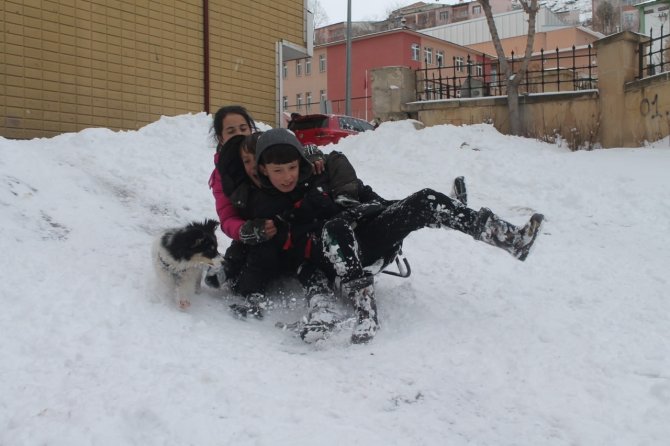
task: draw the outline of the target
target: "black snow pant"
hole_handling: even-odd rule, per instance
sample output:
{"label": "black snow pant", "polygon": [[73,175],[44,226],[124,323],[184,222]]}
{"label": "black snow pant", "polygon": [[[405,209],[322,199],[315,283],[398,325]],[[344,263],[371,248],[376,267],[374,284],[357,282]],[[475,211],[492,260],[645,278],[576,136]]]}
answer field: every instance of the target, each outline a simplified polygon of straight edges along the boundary
{"label": "black snow pant", "polygon": [[236,286],[232,289],[245,297],[247,297],[253,294],[264,294],[268,283],[272,280],[282,276],[291,275],[295,275],[298,265],[292,252],[283,249],[283,242],[279,241],[280,237],[275,237],[265,242],[254,245],[245,245],[246,249],[246,258],[239,274]]}
{"label": "black snow pant", "polygon": [[397,252],[403,241],[409,234],[419,229],[427,227],[447,227],[471,235],[478,215],[477,211],[471,209],[442,193],[426,188],[392,204],[374,218],[357,226],[355,231],[358,241],[362,261],[365,267],[380,259],[389,257],[389,253]]}
{"label": "black snow pant", "polygon": [[359,278],[364,275],[363,267],[371,265],[382,259],[387,264],[394,258],[406,237],[415,230],[427,227],[447,227],[472,236],[479,212],[470,209],[442,193],[429,189],[423,189],[389,206],[376,216],[368,221],[357,222],[356,229],[352,229],[351,223],[342,218],[335,218],[325,223],[322,234],[322,251],[317,262],[331,278],[340,277],[343,282]]}
{"label": "black snow pant", "polygon": [[233,240],[225,252],[224,257],[224,270],[226,279],[233,289],[237,288],[237,283],[242,270],[246,264],[248,245],[246,245],[240,241]]}

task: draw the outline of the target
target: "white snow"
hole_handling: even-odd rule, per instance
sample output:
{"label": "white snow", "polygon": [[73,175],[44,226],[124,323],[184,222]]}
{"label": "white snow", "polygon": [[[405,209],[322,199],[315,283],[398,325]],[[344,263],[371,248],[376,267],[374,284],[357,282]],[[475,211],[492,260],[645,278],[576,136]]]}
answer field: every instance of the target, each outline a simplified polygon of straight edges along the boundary
{"label": "white snow", "polygon": [[[409,279],[380,274],[375,285],[382,328],[370,345],[349,345],[347,328],[317,346],[304,344],[297,336],[274,327],[276,321],[294,322],[304,313],[304,301],[288,286],[276,308],[262,321],[237,321],[226,309],[238,298],[209,289],[193,299],[189,312],[178,311],[171,299],[157,291],[149,255],[153,237],[163,228],[216,216],[208,184],[214,148],[209,135],[210,117],[202,114],[163,118],[139,131],[117,132],[96,128],[48,139],[13,141],[0,138],[0,303],[0,445],[531,445],[666,445],[670,436],[670,309],[669,299],[670,151],[668,138],[643,148],[570,152],[566,147],[500,134],[490,125],[436,126],[417,131],[411,122],[384,123],[378,130],[342,140],[335,148],[349,155],[360,176],[386,198],[401,198],[426,186],[448,193],[453,177],[465,175],[471,208],[488,207],[512,223],[523,224],[533,212],[544,212],[547,221],[526,263],[455,231],[427,228],[408,236],[403,247],[413,269]],[[222,252],[229,242],[220,234]]]}

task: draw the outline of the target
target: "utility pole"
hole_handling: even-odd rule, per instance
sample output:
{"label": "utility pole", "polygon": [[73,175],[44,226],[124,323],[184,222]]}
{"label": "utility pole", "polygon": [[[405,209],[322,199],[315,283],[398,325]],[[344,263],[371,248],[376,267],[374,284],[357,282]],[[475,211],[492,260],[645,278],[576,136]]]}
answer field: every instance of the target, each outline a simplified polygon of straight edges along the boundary
{"label": "utility pole", "polygon": [[351,117],[351,46],[352,34],[351,11],[351,0],[348,0],[347,9],[347,24],[346,47],[346,70],[345,93],[345,114]]}

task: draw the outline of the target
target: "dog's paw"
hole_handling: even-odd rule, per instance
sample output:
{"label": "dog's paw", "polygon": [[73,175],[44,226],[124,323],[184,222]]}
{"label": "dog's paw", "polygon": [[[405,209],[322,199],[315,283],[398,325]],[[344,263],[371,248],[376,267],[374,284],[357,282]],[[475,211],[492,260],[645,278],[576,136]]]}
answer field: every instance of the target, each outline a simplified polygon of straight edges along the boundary
{"label": "dog's paw", "polygon": [[183,310],[187,310],[190,306],[191,304],[189,300],[187,299],[179,299],[178,304],[180,309]]}

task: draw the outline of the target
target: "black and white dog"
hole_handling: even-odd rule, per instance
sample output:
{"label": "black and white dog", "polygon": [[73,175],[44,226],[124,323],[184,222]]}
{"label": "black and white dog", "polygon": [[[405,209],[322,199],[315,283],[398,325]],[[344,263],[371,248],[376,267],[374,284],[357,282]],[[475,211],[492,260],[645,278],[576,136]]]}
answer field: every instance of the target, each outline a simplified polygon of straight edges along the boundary
{"label": "black and white dog", "polygon": [[176,292],[175,299],[181,309],[187,309],[190,305],[190,297],[200,292],[202,275],[206,266],[221,267],[222,259],[217,250],[217,239],[215,233],[218,221],[209,219],[202,223],[194,222],[184,227],[167,229],[154,241],[152,257],[157,275],[161,282],[173,292]]}

